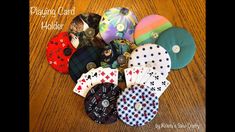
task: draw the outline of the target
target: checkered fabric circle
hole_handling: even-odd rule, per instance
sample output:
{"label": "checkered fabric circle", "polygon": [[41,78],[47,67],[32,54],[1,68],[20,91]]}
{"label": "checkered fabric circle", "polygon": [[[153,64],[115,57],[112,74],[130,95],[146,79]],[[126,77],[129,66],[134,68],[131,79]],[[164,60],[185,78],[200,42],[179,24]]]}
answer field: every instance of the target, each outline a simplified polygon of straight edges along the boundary
{"label": "checkered fabric circle", "polygon": [[88,70],[86,68],[87,64],[91,62],[94,62],[98,68],[100,65],[100,59],[101,49],[94,47],[89,47],[85,46],[85,47],[80,48],[74,53],[70,59],[69,64],[69,73],[74,82],[76,83],[77,81],[84,72],[85,74]]}
{"label": "checkered fabric circle", "polygon": [[119,97],[117,101],[117,107],[118,115],[121,120],[128,125],[133,126],[142,126],[149,122],[154,118],[158,111],[158,98],[150,89],[150,88],[144,85],[133,85],[132,87],[128,88],[125,89]]}
{"label": "checkered fabric circle", "polygon": [[61,73],[67,73],[69,72],[68,68],[68,64],[69,60],[72,55],[76,50],[72,45],[69,39],[68,33],[66,32],[62,32],[56,35],[49,41],[47,45],[46,54],[47,60],[52,67],[57,71]]}
{"label": "checkered fabric circle", "polygon": [[87,94],[85,100],[84,99],[85,110],[88,116],[93,120],[98,123],[105,124],[113,123],[118,120],[116,119],[118,118],[116,108],[116,102],[118,97],[121,92],[121,89],[117,86],[113,84],[109,83],[101,83],[103,84],[98,84],[93,87]]}

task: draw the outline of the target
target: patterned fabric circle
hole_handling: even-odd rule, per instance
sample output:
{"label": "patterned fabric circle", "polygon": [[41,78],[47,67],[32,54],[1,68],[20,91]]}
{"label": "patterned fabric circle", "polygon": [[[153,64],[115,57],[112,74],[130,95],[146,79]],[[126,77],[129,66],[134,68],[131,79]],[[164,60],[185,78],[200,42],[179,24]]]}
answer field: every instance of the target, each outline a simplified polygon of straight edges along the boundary
{"label": "patterned fabric circle", "polygon": [[173,27],[165,31],[160,35],[158,40],[157,41],[158,44],[165,48],[168,52],[171,58],[172,64],[171,69],[180,69],[184,67],[188,64],[190,63],[194,56],[196,49],[195,43],[193,37],[189,32],[182,28],[177,27]]}
{"label": "patterned fabric circle", "polygon": [[69,32],[71,42],[75,48],[80,48],[86,46],[92,46],[102,48],[105,44],[99,33],[99,29],[98,28],[101,17],[100,15],[93,13],[82,13],[84,14],[80,14],[74,18],[70,24],[68,32]]}
{"label": "patterned fabric circle", "polygon": [[89,46],[85,46],[85,47],[80,48],[74,53],[70,59],[69,64],[69,73],[74,82],[76,83],[77,81],[83,73],[85,73],[89,71],[89,69],[87,69],[88,65],[91,64],[91,63],[96,65],[96,67],[99,67],[100,65],[100,59],[101,49],[99,48]]}
{"label": "patterned fabric circle", "polygon": [[125,123],[131,126],[142,126],[149,122],[154,118],[158,111],[158,97],[152,92],[150,88],[144,85],[132,85],[132,87],[128,88],[125,89],[119,97],[117,101],[117,109],[119,118]]}
{"label": "patterned fabric circle", "polygon": [[134,35],[135,43],[138,45],[142,45],[148,43],[156,43],[156,41],[161,33],[162,32],[171,27],[172,27],[172,25],[165,17],[158,15],[151,15],[144,17],[137,25],[135,29]]}
{"label": "patterned fabric circle", "polygon": [[85,100],[84,99],[85,110],[88,116],[93,120],[98,123],[105,124],[114,123],[116,120],[117,122],[118,115],[117,117],[116,103],[118,97],[121,92],[121,89],[117,86],[113,84],[109,83],[101,83],[103,84],[98,84],[93,87],[87,94]]}
{"label": "patterned fabric circle", "polygon": [[61,73],[68,73],[69,71],[68,66],[69,68],[68,63],[70,58],[76,50],[72,45],[69,39],[68,33],[66,32],[61,32],[55,36],[48,42],[46,52],[47,60],[52,67],[56,70]]}
{"label": "patterned fabric circle", "polygon": [[169,72],[171,68],[171,59],[167,51],[162,47],[158,45],[154,44],[146,44],[141,46],[140,46],[133,51],[130,56],[128,64],[128,67],[138,67],[143,66],[152,67],[158,71],[165,77],[167,77]]}
{"label": "patterned fabric circle", "polygon": [[100,22],[99,25],[99,30],[100,34],[105,42],[109,44],[112,40],[121,38],[124,39],[130,40],[132,42],[134,41],[133,38],[134,29],[137,23],[137,19],[133,12],[126,8],[120,7],[115,7],[117,8],[112,8],[106,11],[102,17]]}
{"label": "patterned fabric circle", "polygon": [[133,43],[125,39],[116,39],[112,41],[107,45],[106,45],[101,55],[102,56],[101,65],[103,67],[117,68],[121,67],[126,68],[127,66],[128,59],[132,50],[132,49],[136,48],[136,45]]}

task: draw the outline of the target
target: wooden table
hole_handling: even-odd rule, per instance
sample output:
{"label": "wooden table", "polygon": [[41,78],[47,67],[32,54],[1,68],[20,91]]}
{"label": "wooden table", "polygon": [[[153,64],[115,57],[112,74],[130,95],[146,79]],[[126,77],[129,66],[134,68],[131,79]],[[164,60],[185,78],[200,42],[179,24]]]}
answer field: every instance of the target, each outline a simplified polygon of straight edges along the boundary
{"label": "wooden table", "polygon": [[[152,131],[181,132],[194,131],[205,132],[205,126],[205,56],[205,0],[58,0],[30,0],[30,7],[35,7],[43,9],[57,9],[60,7],[71,9],[75,7],[75,15],[57,16],[54,17],[51,15],[44,17],[34,14],[30,14],[30,91],[30,132],[42,132],[46,131],[51,132],[55,132],[60,131],[65,132],[70,131],[74,132],[81,131],[141,131]],[[172,83],[161,97],[158,117],[146,125],[141,127],[131,127],[125,124],[120,120],[115,123],[108,125],[103,125],[95,123],[86,115],[83,104],[84,99],[71,91],[75,85],[69,75],[64,75],[57,72],[49,65],[46,59],[46,49],[47,43],[51,37],[62,31],[67,31],[69,24],[74,17],[80,13],[85,12],[92,12],[102,14],[109,8],[119,6],[127,7],[134,12],[139,20],[145,16],[152,14],[159,14],[164,16],[170,20],[173,25],[186,28],[194,37],[197,49],[195,56],[191,63],[186,67],[182,69],[169,72],[168,80]],[[61,30],[49,30],[41,29],[41,22],[49,22],[47,23],[57,22],[65,25]],[[176,125],[177,128],[171,128],[171,125]],[[161,128],[157,127],[162,124]],[[191,129],[187,128],[191,125]]]}

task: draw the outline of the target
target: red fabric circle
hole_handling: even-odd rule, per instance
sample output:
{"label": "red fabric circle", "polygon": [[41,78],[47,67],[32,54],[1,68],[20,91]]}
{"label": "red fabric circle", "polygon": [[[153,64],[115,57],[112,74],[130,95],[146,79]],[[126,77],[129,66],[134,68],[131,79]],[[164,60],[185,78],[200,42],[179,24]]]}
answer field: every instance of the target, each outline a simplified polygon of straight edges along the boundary
{"label": "red fabric circle", "polygon": [[[57,71],[61,73],[67,74],[69,72],[68,68],[69,60],[72,55],[76,50],[72,45],[69,39],[69,36],[67,32],[60,32],[60,33],[53,37],[48,43],[46,51],[47,60],[52,67]],[[64,49],[67,49],[65,48],[70,48],[71,50],[71,54],[66,56],[64,53]]]}

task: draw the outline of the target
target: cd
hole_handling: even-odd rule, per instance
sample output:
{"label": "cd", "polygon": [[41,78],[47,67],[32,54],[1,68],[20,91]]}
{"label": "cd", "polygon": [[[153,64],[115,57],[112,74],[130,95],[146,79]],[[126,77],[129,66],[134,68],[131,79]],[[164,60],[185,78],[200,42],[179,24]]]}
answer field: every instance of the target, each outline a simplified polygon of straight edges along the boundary
{"label": "cd", "polygon": [[137,24],[137,25],[135,29],[134,36],[135,43],[138,45],[142,45],[148,43],[152,43],[154,44],[158,38],[161,32],[162,32],[171,27],[172,27],[172,25],[169,21],[169,20],[162,16],[158,15],[150,15],[145,17]]}
{"label": "cd", "polygon": [[154,67],[152,68],[159,72],[160,72],[162,76],[167,77],[169,72],[170,72],[171,66],[171,59],[168,52],[163,47],[156,44],[146,44],[141,46],[140,46],[133,51],[130,56],[128,63],[128,67],[139,67],[143,66],[150,67]]}
{"label": "cd", "polygon": [[68,73],[68,63],[70,58],[76,50],[72,45],[69,39],[68,33],[66,32],[62,32],[56,35],[48,42],[46,52],[47,60],[52,67],[57,71],[61,73]]}
{"label": "cd", "polygon": [[88,46],[84,46],[84,47],[77,49],[77,50],[72,56],[70,59],[69,64],[69,73],[74,82],[76,83],[79,78],[80,78],[82,74],[88,72],[91,68],[90,68],[92,63],[92,68],[95,68],[99,67],[100,65],[100,59],[101,49],[96,47]]}
{"label": "cd", "polygon": [[99,30],[100,34],[103,39],[107,44],[111,42],[112,40],[117,39],[126,39],[132,42],[134,42],[133,36],[135,27],[137,23],[137,19],[133,12],[126,8],[122,7],[115,7],[117,8],[112,8],[106,11],[102,17],[100,22],[99,25]]}
{"label": "cd", "polygon": [[116,122],[118,118],[117,111],[116,107],[117,99],[122,90],[117,86],[113,84],[109,83],[103,83],[95,85],[91,90],[90,90],[86,96],[85,101],[84,99],[85,110],[88,116],[93,120],[98,123],[103,124],[108,124]]}
{"label": "cd", "polygon": [[189,32],[182,28],[177,27],[173,27],[165,31],[160,35],[158,40],[157,41],[158,44],[165,48],[168,52],[171,58],[172,64],[171,69],[180,69],[186,66],[190,63],[194,56],[196,49],[195,42],[192,35]]}
{"label": "cd", "polygon": [[101,17],[100,15],[93,13],[84,13],[75,17],[70,24],[68,32],[69,32],[70,38],[72,45],[76,48],[80,48],[86,46],[92,46],[101,48],[103,47],[105,43],[99,33],[99,29],[98,28]]}
{"label": "cd", "polygon": [[129,88],[126,88],[118,98],[117,101],[117,110],[120,121],[121,120],[128,125],[133,126],[142,126],[153,120],[156,115],[158,111],[158,98],[151,90],[148,86],[144,85],[133,85]]}

